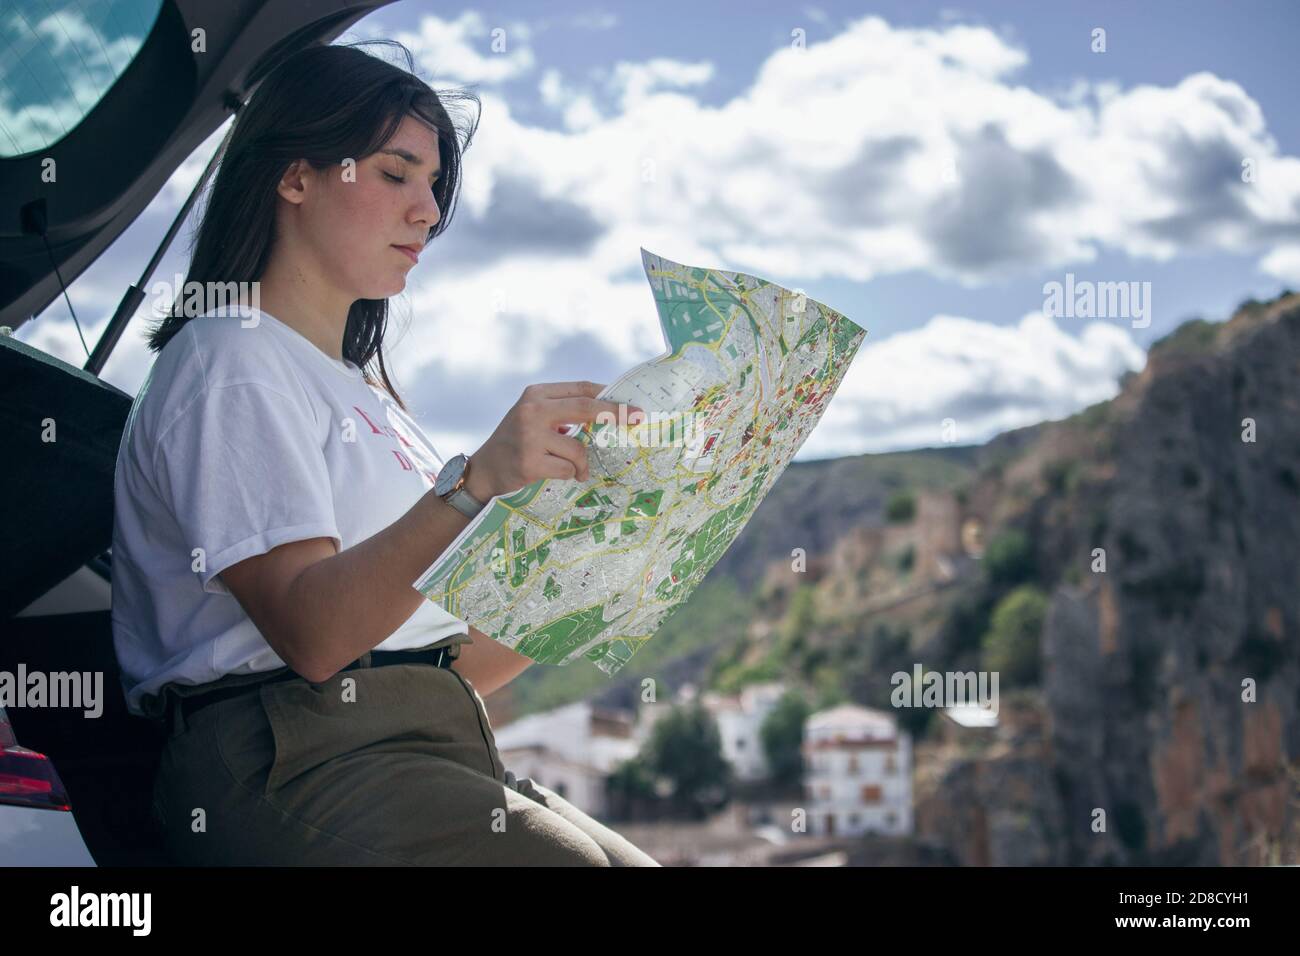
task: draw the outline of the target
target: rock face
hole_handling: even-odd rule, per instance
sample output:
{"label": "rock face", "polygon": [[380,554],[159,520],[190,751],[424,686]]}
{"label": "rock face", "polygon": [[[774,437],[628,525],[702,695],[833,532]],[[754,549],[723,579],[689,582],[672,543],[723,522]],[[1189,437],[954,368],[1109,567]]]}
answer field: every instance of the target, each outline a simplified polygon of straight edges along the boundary
{"label": "rock face", "polygon": [[957,864],[972,866],[1035,866],[1060,864],[1068,826],[1065,803],[1053,773],[1054,763],[1045,731],[1046,713],[1039,699],[1002,700],[997,730],[964,730],[957,733],[971,738],[957,743],[927,744],[917,749],[917,767],[928,767],[928,776],[915,782],[915,827],[926,843],[941,846]]}
{"label": "rock face", "polygon": [[[1113,477],[1081,499],[1101,505],[1104,531],[1093,546],[1105,548],[1106,573],[1085,573],[1082,585],[1057,587],[1043,633],[1044,697],[1050,717],[1050,744],[1068,821],[1060,862],[1251,865],[1300,861],[1300,706],[1300,308],[1294,296],[1265,310],[1237,315],[1199,352],[1154,353],[1147,369],[1125,391],[1126,412],[1112,429]],[[1095,834],[1088,823],[1095,807],[1107,810],[1107,830]]]}
{"label": "rock face", "polygon": [[1070,480],[1050,481],[1023,505],[1018,523],[1035,543],[1040,582],[1051,594],[1041,642],[1042,684],[1036,696],[1040,721],[1013,717],[980,749],[934,748],[928,779],[918,780],[917,829],[966,864],[1149,865],[1259,865],[1300,863],[1300,299],[1292,296],[1265,307],[1246,309],[1221,326],[1195,322],[1153,348],[1147,368],[1095,415],[1045,426],[1004,461],[998,477],[1072,473]]}

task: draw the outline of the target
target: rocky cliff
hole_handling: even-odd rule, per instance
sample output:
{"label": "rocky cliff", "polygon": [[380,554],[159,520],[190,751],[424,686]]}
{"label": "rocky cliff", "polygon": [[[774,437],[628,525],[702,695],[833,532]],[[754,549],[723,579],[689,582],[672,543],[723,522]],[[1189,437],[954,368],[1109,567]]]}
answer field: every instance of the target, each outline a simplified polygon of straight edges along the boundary
{"label": "rocky cliff", "polygon": [[[1037,580],[1051,595],[1041,635],[1041,683],[1003,715],[997,731],[962,731],[991,739],[956,748],[929,741],[918,756],[917,816],[919,836],[947,847],[962,863],[1257,865],[1300,861],[1300,296],[1272,303],[1249,305],[1224,324],[1191,322],[1153,348],[1146,369],[1126,381],[1119,397],[1065,422],[1049,423],[975,482],[967,500],[981,500],[994,525],[1020,527],[1033,544]],[[957,650],[970,644],[951,626],[927,649],[942,662],[972,663]]]}
{"label": "rocky cliff", "polygon": [[[1192,324],[1153,350],[1147,367],[1115,402],[1096,464],[1098,479],[1041,506],[1042,549],[1086,573],[1054,589],[1042,641],[1048,759],[1064,806],[1065,831],[1054,856],[1062,862],[1173,863],[1238,865],[1300,861],[1300,497],[1300,296],[1246,309],[1221,326]],[[1107,833],[1092,833],[1088,822],[1094,807],[1109,809]],[[1090,571],[1093,547],[1104,548],[1106,572]]]}

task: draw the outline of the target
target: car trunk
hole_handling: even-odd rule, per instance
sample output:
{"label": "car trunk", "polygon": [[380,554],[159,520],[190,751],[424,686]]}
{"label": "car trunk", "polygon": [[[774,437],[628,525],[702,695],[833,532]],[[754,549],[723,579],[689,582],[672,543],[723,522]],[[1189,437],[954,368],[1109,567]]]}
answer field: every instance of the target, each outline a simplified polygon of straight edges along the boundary
{"label": "car trunk", "polygon": [[0,558],[4,622],[0,650],[0,669],[16,675],[21,664],[30,672],[102,672],[103,710],[99,717],[87,718],[83,710],[64,707],[11,707],[6,711],[18,742],[51,758],[66,788],[76,821],[92,855],[102,865],[148,865],[166,861],[148,816],[150,789],[163,742],[162,727],[126,712],[113,645],[109,611],[15,617],[16,613],[74,571],[105,553],[112,541],[113,479],[117,448],[131,403],[129,396],[93,376],[8,337],[0,338],[0,428],[11,451],[5,470],[6,545]]}
{"label": "car trunk", "polygon": [[[53,760],[86,845],[101,866],[167,862],[150,819],[150,793],[164,738],[163,727],[127,712],[113,647],[110,611],[18,615],[69,575],[88,565],[111,575],[114,470],[120,438],[130,410],[132,397],[96,377],[139,303],[160,255],[180,227],[188,202],[133,285],[124,284],[121,300],[101,303],[94,318],[114,314],[82,370],[0,333],[0,439],[7,450],[0,476],[0,519],[5,530],[0,565],[0,671],[102,672],[103,712],[97,719],[67,707],[11,707],[7,713],[18,743]],[[244,0],[219,5],[201,0],[162,0],[156,20],[135,57],[69,134],[24,154],[0,156],[0,264],[0,323],[17,327],[45,310],[146,208],[179,165],[240,106],[257,82],[283,58],[306,46],[328,42],[388,0]],[[52,183],[40,175],[47,158],[56,161],[60,177]],[[192,50],[193,29],[203,27],[206,50]]]}

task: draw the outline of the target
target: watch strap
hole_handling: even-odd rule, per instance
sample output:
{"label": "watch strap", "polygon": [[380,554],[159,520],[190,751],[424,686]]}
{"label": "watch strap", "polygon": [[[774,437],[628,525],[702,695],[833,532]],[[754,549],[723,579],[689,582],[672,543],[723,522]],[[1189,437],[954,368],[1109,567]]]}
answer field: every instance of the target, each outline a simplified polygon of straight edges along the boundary
{"label": "watch strap", "polygon": [[455,508],[467,517],[472,518],[476,517],[478,513],[486,506],[471,495],[462,487],[448,494],[444,499],[448,504]]}

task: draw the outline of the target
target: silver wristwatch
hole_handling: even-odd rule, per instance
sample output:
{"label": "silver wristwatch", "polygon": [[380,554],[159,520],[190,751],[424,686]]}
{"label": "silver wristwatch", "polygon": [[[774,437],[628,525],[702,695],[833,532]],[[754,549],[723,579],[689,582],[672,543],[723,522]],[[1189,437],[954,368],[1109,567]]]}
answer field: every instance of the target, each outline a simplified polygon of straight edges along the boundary
{"label": "silver wristwatch", "polygon": [[468,493],[464,486],[469,473],[470,459],[466,454],[460,453],[449,460],[437,474],[434,489],[436,494],[467,517],[472,519],[486,506],[481,502]]}

